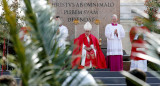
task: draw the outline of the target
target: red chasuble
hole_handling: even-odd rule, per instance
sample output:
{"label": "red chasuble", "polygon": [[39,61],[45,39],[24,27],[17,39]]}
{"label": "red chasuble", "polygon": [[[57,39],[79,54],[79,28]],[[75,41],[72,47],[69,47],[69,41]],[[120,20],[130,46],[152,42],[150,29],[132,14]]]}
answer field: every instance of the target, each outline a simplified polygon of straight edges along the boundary
{"label": "red chasuble", "polygon": [[85,54],[87,54],[86,57],[87,55],[85,62],[85,66],[89,66],[90,63],[88,62],[92,61],[92,65],[95,66],[96,66],[97,69],[105,69],[107,68],[106,63],[105,57],[102,52],[99,46],[99,43],[97,38],[91,34],[89,35],[90,41],[88,44],[87,38],[85,34],[85,33],[79,36],[79,37],[74,40],[74,47],[72,57],[72,68],[77,67],[79,68],[77,69],[81,69],[85,68],[81,65],[81,60],[82,50],[83,44],[87,46],[85,47],[91,47],[89,46],[93,44],[95,49],[96,49],[96,57],[93,50],[93,49],[90,51]]}
{"label": "red chasuble", "polygon": [[[145,60],[143,59],[142,59],[133,55],[133,53],[141,53],[145,54],[146,53],[138,49],[143,49],[141,48],[145,49],[144,43],[145,44],[146,43],[144,39],[143,41],[143,38],[140,37],[135,40],[136,39],[134,39],[136,35],[138,30],[140,29],[145,30],[148,32],[150,31],[145,27],[144,26],[140,27],[132,27],[130,31],[130,40],[132,44],[131,55],[131,59],[134,60]],[[138,44],[140,45],[137,45]]]}

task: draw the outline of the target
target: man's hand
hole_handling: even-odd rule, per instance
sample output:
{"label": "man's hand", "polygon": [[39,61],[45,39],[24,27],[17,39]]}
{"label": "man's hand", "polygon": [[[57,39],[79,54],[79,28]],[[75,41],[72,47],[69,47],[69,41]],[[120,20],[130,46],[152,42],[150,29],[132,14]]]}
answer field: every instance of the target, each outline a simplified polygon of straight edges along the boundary
{"label": "man's hand", "polygon": [[117,28],[114,32],[114,35],[115,33],[118,38]]}
{"label": "man's hand", "polygon": [[89,51],[93,48],[88,47],[90,48],[85,47],[84,49],[88,51]]}
{"label": "man's hand", "polygon": [[115,35],[117,32],[117,28],[114,32]]}

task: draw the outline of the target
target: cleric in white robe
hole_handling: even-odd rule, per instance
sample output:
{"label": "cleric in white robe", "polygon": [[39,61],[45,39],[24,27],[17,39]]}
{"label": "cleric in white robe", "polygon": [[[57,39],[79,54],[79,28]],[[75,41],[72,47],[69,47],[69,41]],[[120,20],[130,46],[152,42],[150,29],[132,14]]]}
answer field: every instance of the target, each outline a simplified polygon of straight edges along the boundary
{"label": "cleric in white robe", "polygon": [[59,25],[58,31],[58,35],[59,39],[58,45],[61,49],[65,49],[66,47],[66,42],[68,35],[68,28],[66,26],[62,25],[62,22],[59,16],[56,16],[56,20],[58,25]]}
{"label": "cleric in white robe", "polygon": [[110,69],[110,71],[119,71],[123,70],[123,49],[121,39],[125,37],[125,32],[122,25],[118,24],[117,20],[118,21],[117,15],[113,14],[112,16],[112,20],[111,24],[108,24],[105,29],[105,35],[107,39],[107,59],[106,57],[107,61],[107,64]]}

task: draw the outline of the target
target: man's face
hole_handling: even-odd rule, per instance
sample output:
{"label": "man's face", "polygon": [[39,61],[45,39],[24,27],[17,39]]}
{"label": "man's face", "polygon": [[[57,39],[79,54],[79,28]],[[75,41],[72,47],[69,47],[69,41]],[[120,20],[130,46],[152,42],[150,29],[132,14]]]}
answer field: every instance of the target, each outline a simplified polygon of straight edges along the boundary
{"label": "man's face", "polygon": [[112,22],[115,22],[113,23],[117,22],[118,19],[114,16],[112,18]]}
{"label": "man's face", "polygon": [[89,30],[85,30],[85,33],[88,37],[90,35],[91,31]]}
{"label": "man's face", "polygon": [[55,18],[56,21],[60,20],[58,19],[60,18]]}
{"label": "man's face", "polygon": [[56,20],[57,25],[61,25],[62,23],[61,19],[59,18],[54,19]]}

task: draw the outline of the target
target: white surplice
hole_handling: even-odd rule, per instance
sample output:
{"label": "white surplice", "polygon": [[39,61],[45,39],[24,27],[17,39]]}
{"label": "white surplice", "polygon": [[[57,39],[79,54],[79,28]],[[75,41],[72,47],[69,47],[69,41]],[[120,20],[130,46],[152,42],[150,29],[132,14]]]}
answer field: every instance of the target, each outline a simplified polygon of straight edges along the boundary
{"label": "white surplice", "polygon": [[135,69],[139,69],[145,72],[147,72],[147,60],[131,60],[131,62],[130,71]]}
{"label": "white surplice", "polygon": [[[107,38],[107,56],[112,55],[123,55],[123,49],[121,40],[124,36],[125,38],[125,32],[122,25],[118,24],[116,25],[118,26],[113,26],[112,24],[108,24],[105,29],[105,35]],[[114,32],[117,28],[118,38],[114,33]]]}
{"label": "white surplice", "polygon": [[59,37],[60,35],[59,43],[58,44],[60,48],[65,49],[66,45],[66,40],[68,36],[68,30],[66,26],[63,25],[59,27]]}
{"label": "white surplice", "polygon": [[[85,66],[86,53],[86,52],[85,48],[84,50],[85,46],[83,43],[82,53],[81,60],[81,65],[84,66]],[[96,57],[96,51],[93,44],[89,46],[94,50],[95,55]],[[90,38],[88,37],[87,36],[87,41],[90,42]],[[92,62],[90,60],[90,67],[92,67]]]}

